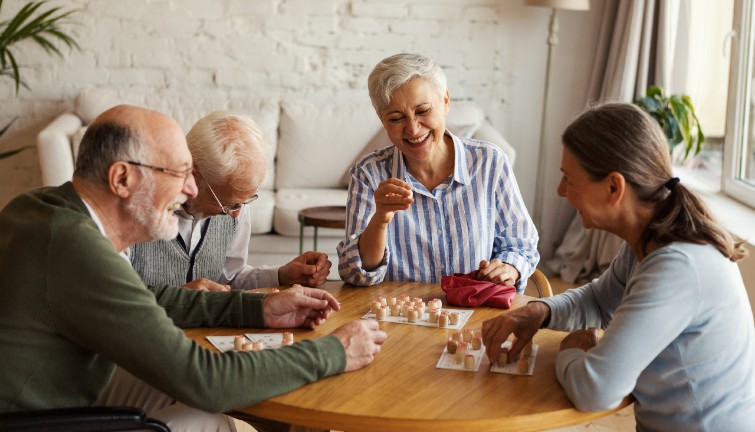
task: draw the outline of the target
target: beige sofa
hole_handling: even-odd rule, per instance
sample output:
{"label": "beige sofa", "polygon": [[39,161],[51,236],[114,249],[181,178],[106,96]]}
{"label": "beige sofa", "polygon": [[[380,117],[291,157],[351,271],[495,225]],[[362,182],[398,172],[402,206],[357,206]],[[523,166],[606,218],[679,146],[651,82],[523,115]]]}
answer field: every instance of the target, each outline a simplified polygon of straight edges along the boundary
{"label": "beige sofa", "polygon": [[[347,204],[348,170],[358,158],[372,150],[390,144],[369,101],[320,103],[302,100],[236,99],[203,99],[179,95],[173,96],[133,93],[108,89],[84,89],[70,103],[70,111],[60,115],[40,132],[37,139],[39,159],[44,185],[57,185],[69,180],[73,172],[74,156],[87,125],[102,111],[117,104],[129,103],[152,108],[172,116],[187,131],[201,117],[214,110],[227,109],[249,114],[259,123],[269,142],[268,172],[266,180],[259,192],[260,198],[252,204],[253,220],[250,260],[252,264],[278,265],[287,262],[298,254],[299,242],[298,212],[305,207]],[[469,102],[453,102],[446,124],[451,132],[495,143],[505,151],[513,164],[516,152],[485,118],[481,108]],[[337,243],[343,238],[343,231],[334,229],[320,229],[318,233],[318,249],[325,252],[335,261]],[[306,232],[305,249],[312,247],[310,227]]]}

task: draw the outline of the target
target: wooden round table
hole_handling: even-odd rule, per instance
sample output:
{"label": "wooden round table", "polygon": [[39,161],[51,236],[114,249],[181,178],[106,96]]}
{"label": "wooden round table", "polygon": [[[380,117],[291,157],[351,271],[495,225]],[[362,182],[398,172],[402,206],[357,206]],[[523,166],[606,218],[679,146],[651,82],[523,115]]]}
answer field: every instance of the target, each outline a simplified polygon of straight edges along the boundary
{"label": "wooden round table", "polygon": [[[617,408],[601,412],[580,412],[568,399],[555,374],[555,365],[561,341],[567,333],[542,329],[533,337],[538,349],[533,375],[525,376],[491,373],[489,359],[483,358],[477,371],[448,370],[435,367],[454,330],[381,321],[379,327],[389,335],[372,364],[362,369],[329,377],[251,406],[237,409],[247,414],[301,426],[296,432],[310,428],[356,432],[404,432],[423,431],[446,432],[472,431],[479,432],[514,432],[541,431],[590,421],[617,411],[631,403],[631,397],[627,397]],[[464,328],[480,329],[483,321],[499,315],[503,310],[486,307],[468,308],[449,306],[439,284],[411,282],[384,282],[368,288],[351,286],[342,282],[327,282],[321,288],[327,290],[339,301],[341,309],[314,330],[299,328],[290,330],[297,341],[325,336],[343,324],[361,318],[368,312],[372,300],[380,296],[410,295],[428,301],[434,298],[442,299],[445,308],[474,310]],[[280,329],[195,328],[185,330],[186,334],[206,348],[213,349],[205,337],[239,335],[247,332],[280,333]],[[512,307],[518,308],[535,299],[523,295],[515,295]]]}
{"label": "wooden round table", "polygon": [[300,225],[300,243],[299,254],[303,254],[304,227],[309,226],[314,227],[314,233],[313,237],[314,241],[313,250],[317,250],[317,244],[318,228],[336,228],[345,229],[346,206],[322,206],[318,207],[312,207],[303,209],[299,212],[298,217]]}

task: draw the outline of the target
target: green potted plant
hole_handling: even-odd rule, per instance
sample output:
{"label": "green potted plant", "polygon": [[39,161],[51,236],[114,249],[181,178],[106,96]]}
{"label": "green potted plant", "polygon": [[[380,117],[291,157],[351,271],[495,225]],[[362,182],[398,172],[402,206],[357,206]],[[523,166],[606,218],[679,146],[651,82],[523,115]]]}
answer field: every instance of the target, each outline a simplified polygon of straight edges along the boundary
{"label": "green potted plant", "polygon": [[692,151],[693,156],[698,154],[705,139],[700,123],[696,115],[691,99],[688,95],[678,94],[666,96],[663,89],[657,86],[650,86],[646,92],[646,96],[635,100],[635,104],[650,114],[661,125],[668,140],[670,153],[679,144],[684,144],[684,152],[682,160],[686,159]]}
{"label": "green potted plant", "polygon": [[[12,50],[15,44],[25,40],[31,40],[41,47],[49,54],[55,54],[63,58],[63,54],[55,44],[55,42],[61,42],[70,48],[80,49],[73,37],[64,31],[63,25],[69,22],[70,15],[76,11],[62,11],[60,7],[54,7],[47,10],[39,10],[47,4],[47,0],[29,2],[24,6],[10,19],[0,21],[0,76],[7,76],[12,78],[15,84],[15,92],[18,93],[21,87],[29,88],[21,77],[22,67],[18,64]],[[32,146],[25,146],[16,149],[0,153],[0,159],[10,157]],[[15,118],[0,130],[0,138],[7,131],[15,120]],[[0,15],[2,12],[3,0],[0,0]]]}

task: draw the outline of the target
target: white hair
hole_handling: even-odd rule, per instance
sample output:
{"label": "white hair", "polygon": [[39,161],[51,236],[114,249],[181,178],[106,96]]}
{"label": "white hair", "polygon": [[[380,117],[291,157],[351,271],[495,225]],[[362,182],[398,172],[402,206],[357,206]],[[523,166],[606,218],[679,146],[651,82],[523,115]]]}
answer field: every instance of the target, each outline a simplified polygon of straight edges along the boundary
{"label": "white hair", "polygon": [[249,116],[229,111],[215,111],[199,120],[191,129],[187,135],[187,141],[194,163],[208,182],[215,185],[229,183],[234,189],[244,191],[258,188],[265,179],[267,160],[266,153],[267,143],[261,130],[255,121]]}
{"label": "white hair", "polygon": [[437,90],[441,97],[445,95],[447,88],[447,79],[441,68],[431,59],[421,54],[413,53],[400,53],[384,59],[378,63],[368,77],[368,90],[372,104],[378,114],[389,105],[392,94],[400,87],[416,77],[426,80]]}

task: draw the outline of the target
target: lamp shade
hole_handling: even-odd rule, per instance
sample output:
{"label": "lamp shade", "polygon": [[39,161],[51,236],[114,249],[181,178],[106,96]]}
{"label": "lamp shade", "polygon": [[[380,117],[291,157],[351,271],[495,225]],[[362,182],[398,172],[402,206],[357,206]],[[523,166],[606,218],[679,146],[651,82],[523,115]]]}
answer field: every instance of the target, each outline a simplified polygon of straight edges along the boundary
{"label": "lamp shade", "polygon": [[525,0],[523,4],[530,6],[535,6],[551,8],[555,9],[572,10],[589,10],[589,0]]}

